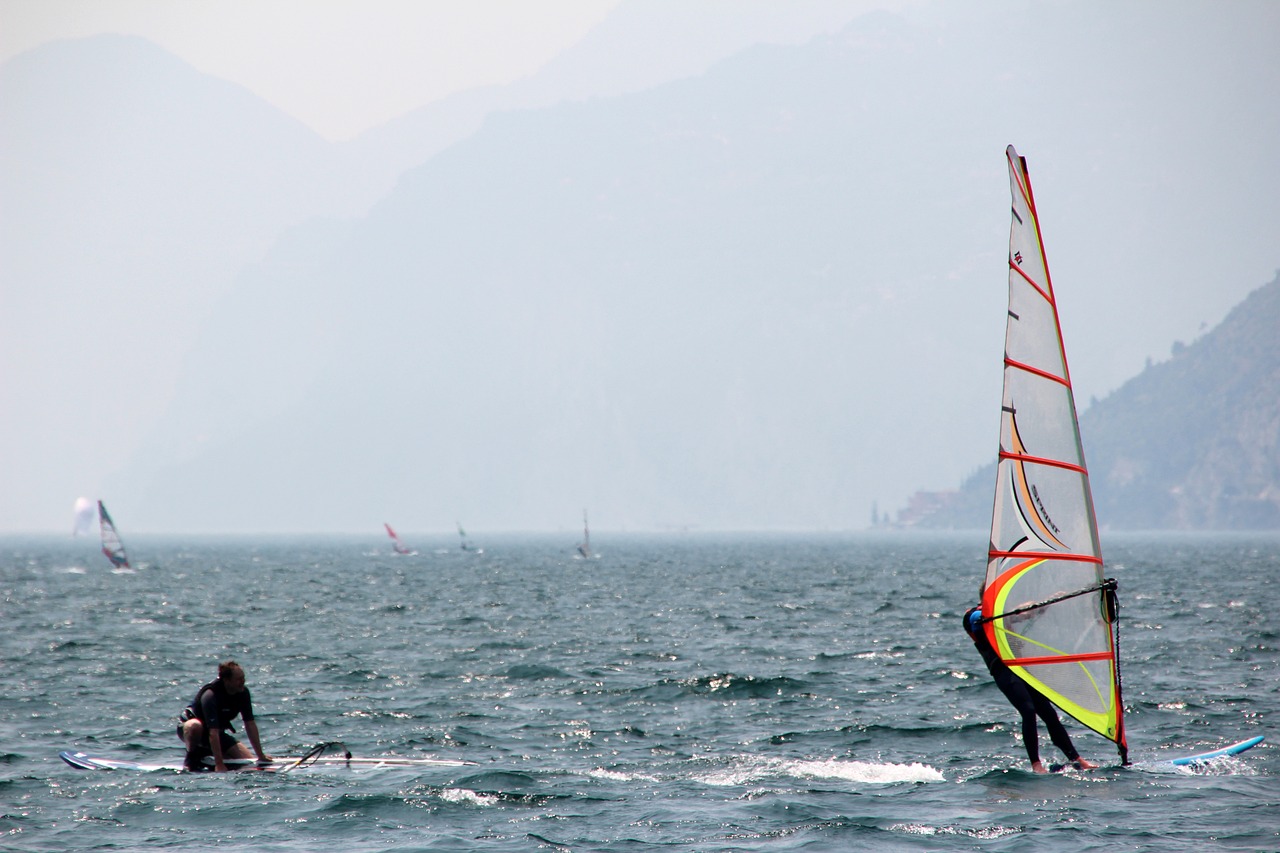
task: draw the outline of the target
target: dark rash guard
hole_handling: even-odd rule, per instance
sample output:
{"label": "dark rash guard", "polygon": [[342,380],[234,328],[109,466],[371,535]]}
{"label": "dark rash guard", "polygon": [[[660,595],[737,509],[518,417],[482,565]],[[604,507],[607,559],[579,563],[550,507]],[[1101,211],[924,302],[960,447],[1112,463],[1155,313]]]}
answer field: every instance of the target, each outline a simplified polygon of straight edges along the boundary
{"label": "dark rash guard", "polygon": [[966,612],[963,617],[964,629],[973,641],[998,687],[1021,716],[1023,738],[1028,757],[1033,764],[1039,760],[1037,716],[1044,721],[1052,741],[1070,761],[1076,761],[1079,756],[1050,701],[1016,675],[1001,659],[990,643],[980,624],[973,631],[970,626],[970,614],[981,609],[976,607]]}
{"label": "dark rash guard", "polygon": [[250,692],[247,687],[239,693],[234,695],[227,693],[220,680],[216,680],[201,687],[190,707],[195,716],[203,722],[207,729],[235,730],[232,721],[238,714],[244,721],[254,720]]}

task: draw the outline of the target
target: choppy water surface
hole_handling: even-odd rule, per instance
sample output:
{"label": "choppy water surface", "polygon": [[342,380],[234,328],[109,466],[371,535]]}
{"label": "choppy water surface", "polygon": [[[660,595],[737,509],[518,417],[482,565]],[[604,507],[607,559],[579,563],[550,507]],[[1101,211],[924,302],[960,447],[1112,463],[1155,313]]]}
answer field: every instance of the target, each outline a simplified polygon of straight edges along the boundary
{"label": "choppy water surface", "polygon": [[[30,538],[0,539],[5,687],[0,694],[0,848],[10,850],[117,850],[251,846],[259,850],[854,850],[1179,850],[1280,848],[1277,713],[1280,537],[1105,538],[1109,570],[1121,583],[1122,649],[1132,768],[1038,777],[1027,772],[1014,718],[958,624],[983,571],[983,536],[612,537],[597,533],[600,560],[572,559],[573,537],[493,537],[479,556],[426,540],[417,556],[396,557],[377,539],[127,540],[138,570],[114,574],[92,543]],[[448,757],[476,762],[463,768],[270,774],[90,773],[64,766],[56,753],[69,748],[149,761],[180,758],[174,715],[227,656],[245,665],[267,751],[295,756],[317,742],[341,740],[357,755]],[[1187,773],[1155,761],[1258,734],[1271,742],[1206,772]],[[1069,723],[1084,756],[1115,764],[1112,746]]]}

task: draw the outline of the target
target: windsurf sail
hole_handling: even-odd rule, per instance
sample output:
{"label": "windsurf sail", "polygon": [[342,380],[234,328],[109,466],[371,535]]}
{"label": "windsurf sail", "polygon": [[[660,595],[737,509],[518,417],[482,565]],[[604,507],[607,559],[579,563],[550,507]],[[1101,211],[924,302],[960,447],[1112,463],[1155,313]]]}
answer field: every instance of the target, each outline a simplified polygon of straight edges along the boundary
{"label": "windsurf sail", "polygon": [[99,517],[102,551],[115,568],[131,568],[125,548],[119,536],[115,526],[102,501],[97,501],[97,508]]}
{"label": "windsurf sail", "polygon": [[460,539],[460,548],[464,551],[469,551],[473,549],[473,547],[469,540],[465,531],[460,522],[455,522]]}
{"label": "windsurf sail", "polygon": [[999,456],[988,560],[981,599],[987,638],[1011,670],[1077,721],[1116,743],[1123,763],[1127,761],[1116,631],[1115,581],[1105,579],[1096,519],[1054,293],[1043,248],[1040,226],[1025,161],[1011,145],[1007,150],[1012,197],[1012,220],[1009,248],[1009,292]]}
{"label": "windsurf sail", "polygon": [[580,556],[585,559],[591,558],[592,554],[590,542],[588,521],[587,516],[587,512],[584,508],[583,517],[584,515],[584,534],[583,541],[577,547],[577,551]]}
{"label": "windsurf sail", "polygon": [[384,522],[384,526],[388,535],[392,541],[395,553],[403,555],[409,555],[413,553],[412,550],[405,546],[395,531],[388,523]]}
{"label": "windsurf sail", "polygon": [[85,536],[90,534],[94,522],[97,518],[97,508],[94,502],[87,498],[81,497],[75,501],[72,533],[73,537]]}

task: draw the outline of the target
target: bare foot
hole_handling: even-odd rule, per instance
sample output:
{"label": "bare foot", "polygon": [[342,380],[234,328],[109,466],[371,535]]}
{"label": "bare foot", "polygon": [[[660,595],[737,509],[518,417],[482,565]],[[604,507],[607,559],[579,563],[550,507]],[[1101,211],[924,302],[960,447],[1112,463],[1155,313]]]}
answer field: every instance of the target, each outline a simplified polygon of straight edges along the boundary
{"label": "bare foot", "polygon": [[1096,769],[1099,765],[1097,764],[1082,758],[1078,758],[1072,763],[1079,769]]}
{"label": "bare foot", "polygon": [[1032,763],[1032,769],[1034,773],[1041,774],[1045,774],[1048,772],[1041,761],[1037,761]]}

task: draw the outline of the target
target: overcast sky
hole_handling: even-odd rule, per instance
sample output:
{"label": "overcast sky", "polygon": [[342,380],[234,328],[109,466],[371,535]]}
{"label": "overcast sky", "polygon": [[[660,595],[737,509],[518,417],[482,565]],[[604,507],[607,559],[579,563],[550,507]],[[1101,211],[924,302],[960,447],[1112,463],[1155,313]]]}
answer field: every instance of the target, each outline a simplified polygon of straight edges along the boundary
{"label": "overcast sky", "polygon": [[[893,0],[611,0],[409,2],[405,0],[0,0],[0,62],[4,62],[0,227],[0,434],[10,452],[0,455],[0,531],[65,530],[76,496],[103,497],[137,528],[147,528],[113,480],[144,447],[182,389],[211,393],[210,412],[234,420],[218,381],[179,383],[216,307],[270,254],[297,248],[292,230],[335,218],[361,221],[410,168],[424,181],[469,166],[476,191],[485,190],[483,158],[557,165],[553,153],[589,129],[609,142],[591,155],[634,156],[625,146],[658,125],[705,132],[723,119],[745,134],[765,104],[781,105],[762,80],[790,87],[804,116],[793,148],[832,166],[817,182],[829,189],[906,149],[918,152],[913,180],[932,168],[950,189],[899,182],[881,195],[842,194],[809,228],[819,255],[854,247],[851,261],[818,294],[845,299],[884,261],[882,296],[909,295],[945,274],[959,311],[980,312],[983,345],[997,351],[1008,201],[1002,151],[1012,141],[1031,159],[1046,217],[1055,281],[1068,287],[1062,313],[1080,402],[1101,396],[1212,326],[1275,271],[1277,113],[1262,107],[1280,79],[1272,43],[1279,4],[996,0],[966,4]],[[916,488],[951,488],[989,452],[989,416],[976,392],[955,408],[973,412],[972,441],[953,417],[916,443],[932,450],[913,458],[926,473],[889,464],[829,486],[857,510],[840,516],[862,524],[873,500],[892,511]],[[902,227],[860,252],[857,244],[907,216],[947,256],[925,270],[895,262]],[[825,446],[878,445],[886,436],[828,426],[786,435],[824,461]],[[780,383],[803,400],[825,398],[824,352],[798,374],[820,384]],[[624,515],[574,494],[556,517],[573,520],[587,503],[604,530]],[[679,259],[678,239],[647,246],[647,229],[631,229],[636,257]],[[497,214],[539,209],[533,197],[509,197],[506,183],[486,201]],[[965,369],[999,401],[994,356],[973,351],[978,365]],[[784,172],[760,137],[742,138],[766,176]],[[790,494],[800,469],[780,464],[790,479],[749,484],[763,494]],[[866,65],[820,65],[831,44],[865,57]],[[822,122],[833,116],[863,122],[837,141]],[[508,136],[543,131],[542,147],[506,149]],[[397,203],[428,217],[432,203],[406,190]],[[731,232],[735,217],[717,208],[703,218]],[[667,199],[700,186],[689,178],[661,188]],[[255,335],[287,356],[296,349],[279,335]],[[832,498],[805,481],[806,497],[829,507]],[[857,23],[848,22],[877,8],[902,14]],[[415,523],[450,525],[452,507]],[[807,353],[802,323],[785,337]],[[575,233],[581,222],[565,220],[552,237]],[[764,41],[804,48],[746,51]],[[611,470],[596,470],[600,482],[628,482]],[[390,519],[412,531],[414,517],[399,511]],[[666,522],[665,506],[635,518]],[[105,33],[138,37],[68,43]],[[215,346],[209,363],[230,376]],[[472,513],[467,526],[497,524]],[[605,131],[631,127],[624,141]],[[387,256],[388,276],[403,265]]]}
{"label": "overcast sky", "polygon": [[[616,0],[283,0],[0,0],[0,61],[53,40],[109,33],[140,35],[179,56],[199,70],[241,84],[331,140],[342,140],[453,93],[487,85],[507,84],[528,75],[578,41],[621,3]],[[903,8],[914,4],[898,0],[851,0],[841,3],[788,0],[798,20],[810,19],[823,28],[872,8]],[[717,14],[719,3],[703,3],[708,14]],[[760,36],[769,36],[766,17]],[[846,8],[833,17],[830,9]]]}

